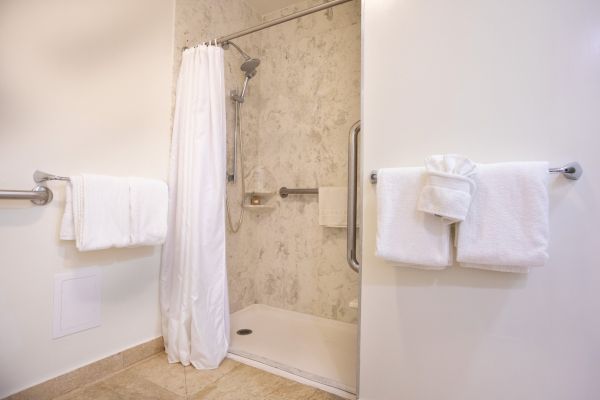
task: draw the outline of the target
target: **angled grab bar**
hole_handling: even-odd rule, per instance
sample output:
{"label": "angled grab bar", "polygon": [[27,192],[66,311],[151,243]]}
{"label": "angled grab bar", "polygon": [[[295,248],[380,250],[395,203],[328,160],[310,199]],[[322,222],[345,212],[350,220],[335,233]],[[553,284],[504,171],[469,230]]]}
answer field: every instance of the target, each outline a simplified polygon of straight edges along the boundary
{"label": "angled grab bar", "polygon": [[358,136],[361,130],[359,119],[350,129],[348,147],[348,184],[347,219],[347,261],[350,268],[356,272],[360,272],[360,264],[356,256],[356,243],[357,231],[356,223],[357,217],[358,163]]}

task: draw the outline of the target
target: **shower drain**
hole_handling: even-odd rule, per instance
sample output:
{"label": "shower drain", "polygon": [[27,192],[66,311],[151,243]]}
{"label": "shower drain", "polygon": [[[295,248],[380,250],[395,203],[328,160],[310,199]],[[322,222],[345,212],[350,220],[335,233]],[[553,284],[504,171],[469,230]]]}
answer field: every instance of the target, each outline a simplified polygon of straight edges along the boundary
{"label": "shower drain", "polygon": [[239,335],[249,335],[253,333],[254,332],[250,329],[240,329],[236,332],[238,336]]}

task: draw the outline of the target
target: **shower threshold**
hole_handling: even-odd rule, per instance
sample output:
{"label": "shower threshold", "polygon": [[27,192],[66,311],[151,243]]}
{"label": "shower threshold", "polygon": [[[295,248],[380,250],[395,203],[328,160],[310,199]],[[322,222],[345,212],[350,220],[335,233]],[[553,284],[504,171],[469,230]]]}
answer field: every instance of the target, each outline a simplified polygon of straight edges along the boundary
{"label": "shower threshold", "polygon": [[228,356],[235,360],[267,371],[329,392],[347,399],[355,399],[358,344],[357,343],[357,325],[276,308],[260,304],[255,304],[231,314],[231,343]]}

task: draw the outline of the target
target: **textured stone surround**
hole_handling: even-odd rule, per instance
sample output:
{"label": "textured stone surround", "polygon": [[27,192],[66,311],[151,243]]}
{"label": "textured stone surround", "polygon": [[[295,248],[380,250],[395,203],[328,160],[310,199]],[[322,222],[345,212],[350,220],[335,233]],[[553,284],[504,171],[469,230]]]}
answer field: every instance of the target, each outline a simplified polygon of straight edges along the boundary
{"label": "textured stone surround", "polygon": [[[276,186],[300,187],[341,186],[347,183],[347,134],[351,125],[360,118],[360,2],[351,2],[334,8],[331,15],[324,11],[235,40],[246,52],[262,59],[256,77],[251,80],[246,101],[243,106],[243,131],[246,174],[256,165],[263,165],[275,176]],[[273,210],[247,212],[241,230],[236,234],[228,234],[227,252],[231,310],[236,311],[254,302],[349,322],[355,322],[358,314],[347,304],[358,296],[358,276],[348,268],[345,259],[345,229],[318,226],[318,196],[308,195],[283,198],[272,197]],[[178,0],[176,5],[175,56],[178,70],[181,49],[220,35],[237,31],[267,20],[318,4],[323,1],[305,1],[264,16],[259,16],[242,1],[203,2],[198,0]],[[234,49],[225,51],[227,91],[240,87],[243,75],[238,69],[243,59]],[[232,136],[234,110],[228,101],[228,137]],[[229,185],[229,199],[237,199],[240,194]],[[234,206],[235,215],[240,207]]]}

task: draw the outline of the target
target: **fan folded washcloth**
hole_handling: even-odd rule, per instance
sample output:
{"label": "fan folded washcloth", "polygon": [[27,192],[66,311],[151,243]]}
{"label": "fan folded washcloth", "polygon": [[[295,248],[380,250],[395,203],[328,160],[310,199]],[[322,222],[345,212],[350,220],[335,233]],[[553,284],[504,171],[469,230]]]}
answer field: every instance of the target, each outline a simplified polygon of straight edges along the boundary
{"label": "fan folded washcloth", "polygon": [[514,163],[486,164],[478,165],[478,173],[475,178],[477,189],[474,194],[468,217],[458,226],[457,249],[457,260],[464,267],[476,268],[508,272],[528,272],[529,267],[543,266],[548,258],[549,225],[548,220],[549,199],[547,190],[548,172],[548,162],[516,162]]}
{"label": "fan folded washcloth", "polygon": [[426,160],[427,178],[427,183],[420,192],[418,210],[440,217],[444,223],[450,224],[464,220],[469,210],[472,194],[475,189],[475,183],[473,179],[477,165],[464,156],[450,154],[448,155],[433,155]]}
{"label": "fan folded washcloth", "polygon": [[347,187],[319,187],[319,224],[328,227],[332,227],[345,228],[347,225]]}
{"label": "fan folded washcloth", "polygon": [[78,250],[83,251],[99,250],[114,247],[131,247],[145,245],[154,245],[163,243],[166,236],[168,195],[165,182],[134,178],[121,178],[96,175],[72,176],[66,190],[65,212],[62,219],[60,235],[61,240],[75,240]]}
{"label": "fan folded washcloth", "polygon": [[399,263],[412,267],[427,269],[443,269],[451,264],[450,226],[446,224],[439,218],[432,215],[418,211],[416,207],[420,192],[426,180],[425,168],[398,168],[382,169],[378,171],[377,198],[377,256],[395,263]]}

